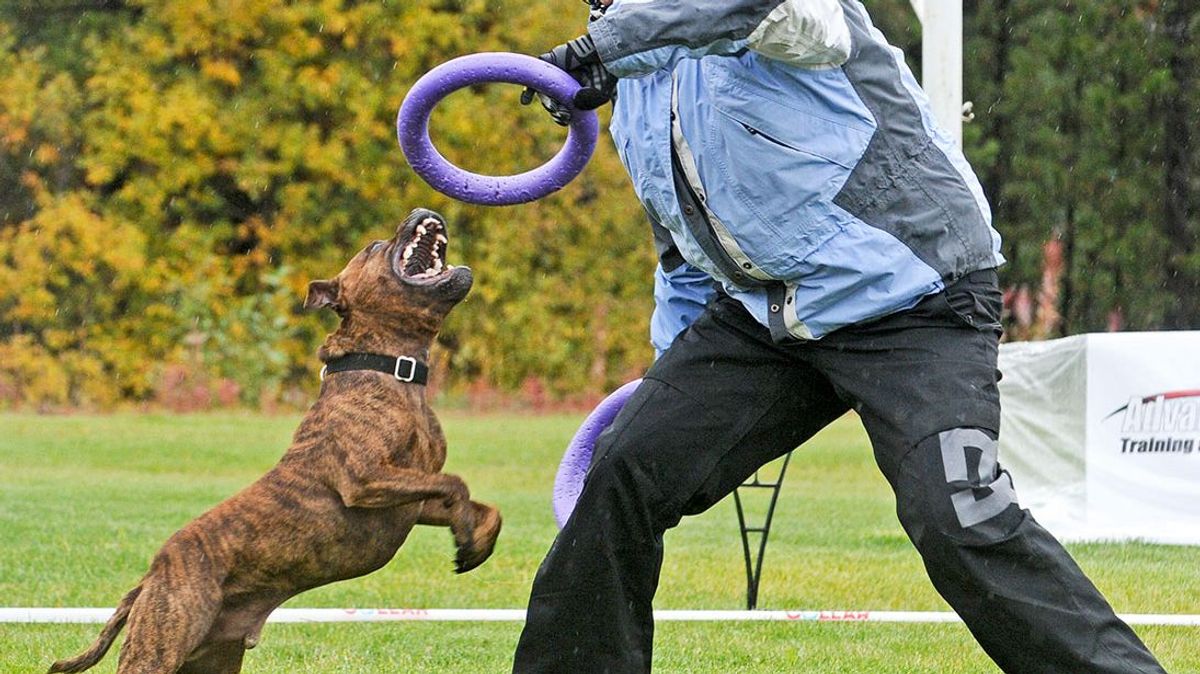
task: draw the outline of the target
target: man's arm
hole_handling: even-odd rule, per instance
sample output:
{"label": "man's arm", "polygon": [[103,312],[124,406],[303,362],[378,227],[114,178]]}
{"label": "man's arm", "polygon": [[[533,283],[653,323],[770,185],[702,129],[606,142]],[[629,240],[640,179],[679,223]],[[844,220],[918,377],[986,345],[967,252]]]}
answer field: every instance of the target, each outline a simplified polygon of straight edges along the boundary
{"label": "man's arm", "polygon": [[747,48],[792,65],[813,68],[839,66],[849,58],[851,44],[850,33],[839,0],[726,0],[707,2],[692,0],[625,0],[610,9],[605,15],[589,24],[588,30],[601,60],[609,71],[619,77],[639,76],[667,67],[682,58],[696,58],[711,54],[732,54]]}

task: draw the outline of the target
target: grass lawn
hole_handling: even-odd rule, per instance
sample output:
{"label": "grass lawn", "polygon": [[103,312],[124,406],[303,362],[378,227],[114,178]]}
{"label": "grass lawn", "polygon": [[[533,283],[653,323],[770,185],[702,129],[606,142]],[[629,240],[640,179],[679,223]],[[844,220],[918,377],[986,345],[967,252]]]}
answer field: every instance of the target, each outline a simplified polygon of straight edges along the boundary
{"label": "grass lawn", "polygon": [[[288,443],[296,418],[216,414],[191,416],[139,415],[49,417],[0,415],[0,606],[111,606],[141,577],[151,556],[172,531],[267,470]],[[497,554],[480,569],[460,577],[451,573],[452,543],[446,531],[418,528],[392,563],[372,576],[314,590],[289,602],[292,607],[522,608],[534,573],[555,532],[549,501],[557,461],[580,417],[445,414],[441,417],[451,444],[447,470],[463,475],[477,498],[499,505],[506,519]],[[847,417],[797,452],[788,475],[768,553],[759,602],[761,608],[799,609],[948,610],[927,582],[920,561],[896,524],[889,489],[876,470],[858,421]],[[656,672],[992,672],[996,671],[962,625],[663,623],[657,628]],[[517,623],[400,623],[396,624],[268,625],[261,646],[247,655],[247,672],[506,672],[520,627]],[[656,608],[744,609],[744,573],[732,500],[668,533],[666,562]],[[1120,612],[1200,613],[1200,553],[1194,548],[1141,545],[1075,545],[1070,550]],[[99,625],[0,625],[0,672],[42,672],[52,660],[80,652],[98,633]],[[1200,672],[1200,629],[1141,626],[1137,630],[1172,673]],[[113,672],[115,651],[93,671]]]}

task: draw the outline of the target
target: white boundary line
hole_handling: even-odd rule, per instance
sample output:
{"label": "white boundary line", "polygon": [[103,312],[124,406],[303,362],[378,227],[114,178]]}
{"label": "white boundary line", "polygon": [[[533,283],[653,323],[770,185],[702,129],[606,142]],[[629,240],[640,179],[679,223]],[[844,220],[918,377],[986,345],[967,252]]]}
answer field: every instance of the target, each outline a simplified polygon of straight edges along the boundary
{"label": "white boundary line", "polygon": [[[660,610],[654,612],[655,620],[665,622],[739,622],[750,621],[763,622],[948,623],[962,622],[954,612],[855,611],[687,610]],[[525,619],[525,609],[434,609],[388,608],[345,609],[329,608],[293,608],[276,610],[267,621],[279,623],[441,622],[519,622]],[[0,608],[0,623],[105,623],[112,614],[111,608]],[[1172,614],[1122,614],[1120,618],[1133,625],[1200,626],[1200,615]]]}

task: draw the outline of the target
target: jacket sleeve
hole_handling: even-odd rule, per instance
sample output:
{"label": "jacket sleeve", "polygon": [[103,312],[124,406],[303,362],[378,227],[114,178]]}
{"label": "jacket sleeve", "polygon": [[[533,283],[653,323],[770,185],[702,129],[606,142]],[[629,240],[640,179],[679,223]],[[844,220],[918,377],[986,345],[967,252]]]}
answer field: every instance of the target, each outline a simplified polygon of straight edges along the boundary
{"label": "jacket sleeve", "polygon": [[696,58],[713,54],[729,55],[748,49],[795,66],[811,68],[839,66],[849,58],[852,41],[840,0],[724,0],[703,2],[696,0],[619,0],[604,16],[589,25],[589,33],[606,68],[618,77],[635,77],[669,67],[682,58]]}
{"label": "jacket sleeve", "polygon": [[651,341],[658,357],[666,350],[678,335],[696,319],[716,292],[715,282],[708,274],[684,261],[671,239],[669,233],[651,217],[651,223],[660,260],[655,275],[655,308],[651,318]]}

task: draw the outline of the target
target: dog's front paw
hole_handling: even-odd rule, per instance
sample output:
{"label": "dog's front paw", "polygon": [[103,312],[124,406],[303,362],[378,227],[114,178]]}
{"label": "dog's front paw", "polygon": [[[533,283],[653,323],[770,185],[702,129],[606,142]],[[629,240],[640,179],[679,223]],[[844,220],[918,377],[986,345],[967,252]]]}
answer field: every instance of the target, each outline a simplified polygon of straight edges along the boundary
{"label": "dog's front paw", "polygon": [[455,562],[455,572],[461,574],[475,569],[490,557],[493,552],[501,527],[502,521],[499,511],[494,507],[484,504],[472,502],[471,506],[474,511],[476,524],[469,539],[465,543],[458,546]]}

